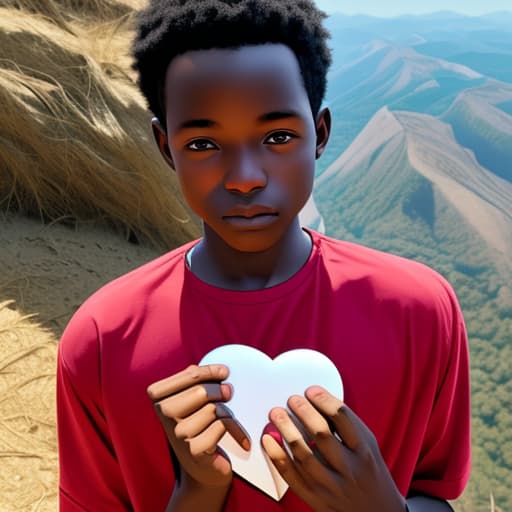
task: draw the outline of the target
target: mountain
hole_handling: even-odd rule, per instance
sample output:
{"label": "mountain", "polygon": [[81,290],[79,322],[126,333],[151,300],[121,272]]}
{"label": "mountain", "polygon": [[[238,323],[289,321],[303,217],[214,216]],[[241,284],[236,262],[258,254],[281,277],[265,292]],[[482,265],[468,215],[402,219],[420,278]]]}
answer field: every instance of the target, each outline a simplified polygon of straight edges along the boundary
{"label": "mountain", "polygon": [[439,115],[448,109],[459,94],[466,89],[484,85],[488,79],[481,74],[463,65],[420,54],[412,48],[395,44],[385,40],[375,40],[352,52],[352,60],[341,66],[333,69],[329,76],[326,98],[326,103],[332,111],[333,127],[331,140],[318,166],[318,174],[322,173],[349,145],[377,111],[386,105],[391,110],[407,110],[435,115]]}
{"label": "mountain", "polygon": [[[398,239],[403,235],[408,241],[417,234],[437,244],[450,243],[454,234],[470,241],[501,267],[503,262],[512,263],[512,184],[490,172],[479,164],[472,153],[458,145],[450,126],[429,115],[406,112],[391,112],[384,107],[372,119],[352,144],[316,181],[316,200],[329,213],[324,215],[328,232],[343,239],[348,234],[360,239],[365,235],[381,238],[392,235]],[[339,213],[333,223],[334,210],[327,205],[335,199]],[[415,224],[414,233],[408,230]]]}
{"label": "mountain", "polygon": [[496,32],[491,35],[479,33],[472,33],[472,38],[468,40],[428,40],[418,38],[411,43],[416,51],[423,54],[464,65],[489,77],[502,81],[512,83],[512,35],[509,33],[503,34],[501,38]]}
{"label": "mountain", "polygon": [[451,124],[457,141],[463,146],[473,150],[478,161],[484,166],[498,176],[512,183],[512,111],[509,106],[512,106],[512,85],[505,84],[495,81],[489,81],[485,86],[461,92],[448,111],[441,116],[442,120]]}
{"label": "mountain", "polygon": [[466,88],[469,80],[482,80],[483,75],[465,66],[440,59],[423,55],[408,47],[395,45],[383,40],[376,40],[365,46],[363,55],[354,61],[334,71],[329,78],[330,104],[341,103],[345,106],[354,106],[354,97],[364,97],[364,101],[374,98],[379,98],[393,101],[407,93],[413,92],[419,87],[437,76],[443,79],[464,82]]}
{"label": "mountain", "polygon": [[331,33],[331,46],[333,50],[333,67],[338,68],[351,61],[353,53],[358,51],[361,47],[375,40],[384,40],[396,45],[413,46],[415,50],[426,55],[451,61],[468,66],[483,74],[501,80],[510,81],[510,57],[512,53],[512,12],[503,12],[477,17],[473,17],[447,12],[441,12],[428,15],[403,16],[385,19],[366,16],[349,16],[334,14],[327,19],[326,24]]}
{"label": "mountain", "polygon": [[467,16],[455,13],[444,12],[430,14],[416,15],[407,15],[391,18],[381,18],[361,15],[349,16],[338,13],[332,14],[326,21],[326,26],[332,34],[333,45],[335,53],[342,52],[344,47],[363,44],[375,39],[386,39],[396,43],[400,43],[416,34],[428,41],[442,40],[464,42],[470,42],[477,37],[485,37],[489,39],[506,39],[505,35],[508,34],[509,39],[512,32],[512,12],[497,13],[485,16]]}
{"label": "mountain", "polygon": [[512,11],[498,11],[490,13],[481,16],[482,19],[489,20],[496,23],[501,24],[507,24],[509,27],[512,26]]}
{"label": "mountain", "polygon": [[[501,510],[512,510],[512,458],[512,427],[510,364],[512,356],[512,183],[483,166],[473,151],[460,145],[450,124],[430,115],[403,111],[392,111],[384,106],[372,118],[350,145],[316,180],[315,199],[326,224],[326,234],[424,262],[449,279],[460,300],[469,335],[472,365],[473,447],[473,477],[461,501],[462,510],[488,510],[488,495],[492,492]],[[499,96],[496,90],[483,88],[459,97],[456,106],[468,109],[468,101],[481,125],[490,112],[496,117],[488,117],[490,123],[500,118],[491,105]],[[493,144],[493,132],[487,132],[489,145]]]}
{"label": "mountain", "polygon": [[473,31],[485,31],[498,30],[512,33],[512,11],[497,12],[481,16],[470,16],[448,11],[441,11],[429,14],[405,15],[388,18],[383,18],[366,15],[348,15],[337,13],[330,15],[326,21],[326,26],[334,35],[342,36],[343,30],[354,30],[354,33],[365,34],[373,33],[374,36],[397,40],[412,33],[430,34],[451,33],[454,40],[458,37],[464,38]]}
{"label": "mountain", "polygon": [[332,138],[317,168],[314,197],[325,223],[326,234],[422,261],[447,277],[458,295],[466,321],[471,350],[473,423],[473,475],[466,492],[457,503],[461,510],[489,511],[489,494],[494,495],[497,510],[512,510],[512,427],[510,363],[512,357],[512,32],[511,14],[501,13],[478,18],[436,12],[427,16],[409,16],[392,19],[338,17],[332,21],[334,58],[325,102],[333,114]]}

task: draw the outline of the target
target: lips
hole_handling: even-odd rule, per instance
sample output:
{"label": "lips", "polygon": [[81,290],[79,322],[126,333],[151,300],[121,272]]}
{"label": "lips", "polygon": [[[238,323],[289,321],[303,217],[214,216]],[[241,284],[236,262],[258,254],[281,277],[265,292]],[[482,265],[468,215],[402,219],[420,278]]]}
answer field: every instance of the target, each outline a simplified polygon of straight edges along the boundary
{"label": "lips", "polygon": [[260,205],[252,205],[250,206],[238,206],[233,208],[226,213],[223,217],[225,219],[236,218],[251,219],[256,217],[271,216],[278,216],[278,212],[274,209],[266,206]]}
{"label": "lips", "polygon": [[279,214],[275,209],[261,205],[252,205],[250,206],[237,206],[228,211],[227,214],[222,217],[224,221],[234,229],[244,231],[256,231],[266,229],[274,224],[277,220]]}

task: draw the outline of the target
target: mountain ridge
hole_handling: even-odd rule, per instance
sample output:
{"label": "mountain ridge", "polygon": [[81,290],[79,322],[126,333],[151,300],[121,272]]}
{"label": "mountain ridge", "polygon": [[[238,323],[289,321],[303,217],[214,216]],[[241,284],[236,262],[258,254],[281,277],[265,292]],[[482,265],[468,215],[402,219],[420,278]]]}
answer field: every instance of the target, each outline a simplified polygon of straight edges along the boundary
{"label": "mountain ridge", "polygon": [[320,191],[327,188],[332,191],[353,172],[362,168],[375,173],[376,169],[391,168],[379,160],[388,146],[392,143],[396,152],[401,145],[406,149],[406,154],[410,167],[429,181],[437,193],[441,194],[461,216],[496,253],[494,259],[505,260],[512,264],[510,257],[512,253],[512,205],[509,200],[512,195],[512,184],[493,174],[479,164],[471,150],[460,147],[455,138],[451,126],[430,115],[397,111],[392,112],[386,107],[382,107],[375,115],[346,151],[317,179],[316,187]]}
{"label": "mountain ridge", "polygon": [[452,126],[457,141],[461,145],[472,150],[481,165],[485,167],[494,174],[512,183],[512,169],[509,164],[512,156],[512,115],[499,106],[503,104],[512,103],[512,85],[490,79],[484,86],[469,89],[460,93],[452,104],[443,114],[440,119]]}

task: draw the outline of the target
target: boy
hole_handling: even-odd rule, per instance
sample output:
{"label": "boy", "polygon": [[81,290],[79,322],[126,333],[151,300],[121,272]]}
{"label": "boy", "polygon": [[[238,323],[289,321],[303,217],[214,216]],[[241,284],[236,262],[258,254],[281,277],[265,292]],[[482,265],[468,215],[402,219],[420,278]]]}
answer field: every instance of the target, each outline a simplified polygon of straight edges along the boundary
{"label": "boy", "polygon": [[[417,263],[333,239],[299,227],[298,215],[312,191],[315,159],[324,151],[330,132],[330,111],[320,110],[330,58],[321,14],[309,0],[154,0],[140,15],[134,50],[140,85],[156,118],[153,122],[154,137],[163,156],[177,174],[185,199],[203,220],[204,237],[175,250],[114,281],[92,296],[76,313],[65,332],[59,348],[58,399],[61,510],[212,511],[247,511],[440,512],[452,509],[444,500],[458,497],[468,480],[470,461],[468,352],[463,320],[452,289],[437,273]],[[195,366],[214,347],[239,342],[257,348],[273,358],[293,348],[310,348],[326,354],[338,368],[344,382],[346,405],[318,386],[300,390],[287,402],[315,443],[307,442],[281,406],[269,411],[270,429],[252,444],[260,442],[291,489],[278,503],[233,474],[227,457],[216,444],[228,429],[245,449],[251,449],[243,428],[224,405],[236,391],[228,384],[229,369],[221,365]],[[291,456],[282,447],[283,439],[290,445]],[[343,442],[331,433],[332,426]]]}

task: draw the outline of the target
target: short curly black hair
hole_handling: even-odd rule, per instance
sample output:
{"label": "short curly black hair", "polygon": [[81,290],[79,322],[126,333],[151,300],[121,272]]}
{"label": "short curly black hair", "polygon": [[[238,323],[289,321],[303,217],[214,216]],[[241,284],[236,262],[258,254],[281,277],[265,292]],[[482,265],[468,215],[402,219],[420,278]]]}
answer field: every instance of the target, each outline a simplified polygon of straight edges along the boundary
{"label": "short curly black hair", "polygon": [[215,48],[238,48],[242,46],[270,43],[279,43],[287,45],[297,57],[313,116],[318,115],[325,93],[327,72],[331,62],[331,52],[327,45],[329,34],[321,23],[326,16],[311,0],[150,0],[148,6],[137,13],[136,33],[132,48],[134,60],[133,68],[138,74],[138,84],[147,101],[149,108],[165,128],[165,110],[163,94],[166,71],[173,58],[188,51]]}

